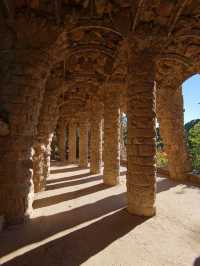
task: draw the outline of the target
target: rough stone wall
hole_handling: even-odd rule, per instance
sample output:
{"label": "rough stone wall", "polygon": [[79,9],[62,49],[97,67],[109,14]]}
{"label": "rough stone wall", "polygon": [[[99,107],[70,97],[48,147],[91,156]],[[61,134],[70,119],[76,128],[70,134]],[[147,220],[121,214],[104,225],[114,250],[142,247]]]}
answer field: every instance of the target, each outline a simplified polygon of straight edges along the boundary
{"label": "rough stone wall", "polygon": [[151,216],[155,214],[155,154],[156,150],[155,143],[155,85],[154,83],[155,67],[152,54],[147,52],[136,55],[134,49],[130,51],[128,101],[128,133],[127,156],[127,186],[128,208],[128,212],[138,215],[147,216]]}
{"label": "rough stone wall", "polygon": [[104,108],[104,183],[108,185],[116,185],[119,183],[120,167],[120,119],[119,98],[119,94],[112,87],[108,87],[105,95]]}
{"label": "rough stone wall", "polygon": [[69,155],[69,162],[72,163],[76,163],[76,137],[77,123],[76,123],[72,121],[69,124],[69,137],[68,141]]}
{"label": "rough stone wall", "polygon": [[66,160],[66,125],[65,121],[61,120],[59,120],[58,125],[57,131],[58,143],[58,147],[60,159],[61,162],[65,162]]}
{"label": "rough stone wall", "polygon": [[182,88],[167,87],[169,88],[159,88],[157,92],[157,114],[158,120],[160,124],[160,128],[161,136],[164,142],[164,148],[168,156],[168,165],[170,177],[171,178],[178,181],[186,179],[186,173],[191,171],[191,161],[190,161],[187,149],[184,128],[184,120],[183,103]]}
{"label": "rough stone wall", "polygon": [[[31,211],[31,195],[33,191],[32,178],[32,153],[33,137],[35,133],[39,109],[41,103],[44,84],[48,73],[48,68],[47,61],[40,59],[46,57],[41,53],[35,53],[33,50],[31,56],[29,55],[30,49],[29,52],[19,52],[16,54],[15,63],[13,66],[12,77],[6,85],[7,90],[6,98],[10,92],[12,95],[4,106],[10,114],[9,119],[10,135],[2,140],[2,142],[5,147],[4,154],[1,158],[0,175],[1,182],[0,205],[0,213],[5,214],[7,221],[11,223],[19,222],[24,219],[24,215],[28,216]],[[1,93],[5,92],[4,88]],[[40,75],[44,76],[42,79]],[[38,72],[35,71],[36,67]]]}
{"label": "rough stone wall", "polygon": [[[199,5],[198,1],[103,1],[95,1],[93,8],[89,8],[90,1],[73,1],[73,6],[66,1],[59,1],[61,7],[57,9],[52,1],[20,1],[15,0],[15,6],[13,1],[1,1],[0,18],[0,76],[0,103],[8,116],[7,123],[9,130],[9,135],[0,137],[0,209],[0,215],[5,213],[7,221],[12,222],[22,221],[24,216],[28,216],[31,210],[33,147],[37,130],[39,114],[45,89],[45,84],[51,68],[55,61],[60,61],[67,57],[70,64],[63,64],[64,77],[71,78],[71,82],[89,84],[92,80],[101,85],[105,83],[112,71],[113,62],[116,57],[116,51],[121,39],[131,35],[140,38],[139,42],[135,39],[128,39],[130,45],[135,44],[140,47],[144,56],[140,58],[141,64],[131,59],[131,76],[129,104],[129,117],[131,117],[129,139],[128,188],[129,210],[140,214],[153,213],[154,197],[154,170],[153,163],[154,143],[153,122],[154,118],[152,110],[153,106],[152,82],[155,78],[152,73],[153,65],[145,55],[159,45],[159,54],[161,61],[170,61],[170,65],[161,65],[164,73],[178,61],[182,65],[192,66],[189,73],[199,72]],[[109,153],[111,157],[115,154],[112,161],[116,163],[118,155],[117,149],[113,147],[113,152]],[[89,18],[82,28],[79,19],[83,16]],[[94,14],[98,19],[98,28],[93,25]],[[110,168],[109,155],[107,151],[106,169]],[[135,152],[136,145],[140,152],[133,156],[132,147]],[[143,100],[139,97],[142,86],[144,95]],[[136,47],[132,47],[132,53],[137,54]],[[131,168],[134,162],[138,173]],[[71,65],[71,69],[66,70],[65,65]],[[112,131],[106,124],[105,130]],[[118,163],[111,168],[118,169]],[[149,95],[145,90],[150,87]],[[146,76],[148,71],[151,79]],[[68,31],[73,25],[73,31]],[[67,53],[69,46],[71,54]],[[145,122],[145,129],[141,126]],[[141,169],[146,169],[143,174]],[[78,27],[74,31],[76,23]],[[75,86],[75,94],[78,87]],[[144,108],[143,103],[148,104]],[[135,91],[139,94],[134,96]],[[146,173],[149,168],[149,175]],[[112,116],[112,111],[108,116]],[[131,114],[136,111],[136,115]]]}
{"label": "rough stone wall", "polygon": [[[32,180],[33,168],[33,151],[34,137],[37,131],[38,118],[45,88],[45,84],[49,73],[51,64],[54,59],[54,53],[49,54],[49,48],[56,40],[60,32],[54,27],[53,34],[45,22],[41,28],[42,23],[32,17],[26,16],[22,14],[16,16],[14,29],[13,24],[8,26],[7,21],[0,15],[0,22],[2,27],[0,27],[0,34],[2,38],[0,53],[1,77],[0,104],[8,115],[8,124],[10,131],[9,135],[0,139],[1,146],[4,146],[0,159],[0,214],[5,215],[7,223],[17,223],[22,221],[30,215],[32,209],[33,191],[33,184]],[[48,36],[44,33],[48,31]]]}
{"label": "rough stone wall", "polygon": [[50,147],[53,135],[57,122],[59,116],[58,101],[58,97],[62,88],[63,80],[58,76],[59,72],[55,74],[55,68],[51,72],[51,74],[47,80],[45,93],[43,99],[43,103],[40,112],[39,121],[37,129],[37,135],[34,142],[34,146],[33,167],[33,173],[34,191],[37,192],[44,190],[47,177],[49,176],[50,168],[49,170],[50,164],[50,159],[51,149]]}
{"label": "rough stone wall", "polygon": [[44,143],[37,142],[39,143],[36,144],[35,142],[34,148],[33,165],[33,175],[34,191],[35,193],[41,191],[43,191],[45,188],[45,180],[43,171],[44,167],[44,156],[46,149],[46,147]]}
{"label": "rough stone wall", "polygon": [[90,117],[91,140],[90,149],[90,170],[92,174],[98,174],[101,172],[102,160],[102,115],[101,106],[95,104],[96,113],[94,116],[93,111]]}
{"label": "rough stone wall", "polygon": [[79,124],[79,134],[80,132],[79,141],[79,163],[81,167],[88,167],[88,121],[83,118],[82,118]]}

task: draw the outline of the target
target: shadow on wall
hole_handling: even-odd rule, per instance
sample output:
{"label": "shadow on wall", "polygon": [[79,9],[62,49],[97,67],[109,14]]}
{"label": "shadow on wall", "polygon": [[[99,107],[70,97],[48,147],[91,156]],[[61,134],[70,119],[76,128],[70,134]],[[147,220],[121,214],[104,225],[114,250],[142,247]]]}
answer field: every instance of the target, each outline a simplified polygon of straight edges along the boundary
{"label": "shadow on wall", "polygon": [[196,260],[194,262],[193,266],[200,266],[200,257],[196,258]]}
{"label": "shadow on wall", "polygon": [[5,266],[9,266],[13,265],[17,266],[28,265],[35,266],[41,265],[41,259],[43,265],[53,266],[57,265],[64,266],[68,265],[72,266],[76,266],[80,265],[94,255],[98,253],[105,248],[110,244],[128,233],[139,225],[145,222],[146,219],[130,215],[126,211],[122,209],[99,220],[87,226],[70,233],[57,239],[47,243],[32,250],[16,258],[11,261],[4,264]]}

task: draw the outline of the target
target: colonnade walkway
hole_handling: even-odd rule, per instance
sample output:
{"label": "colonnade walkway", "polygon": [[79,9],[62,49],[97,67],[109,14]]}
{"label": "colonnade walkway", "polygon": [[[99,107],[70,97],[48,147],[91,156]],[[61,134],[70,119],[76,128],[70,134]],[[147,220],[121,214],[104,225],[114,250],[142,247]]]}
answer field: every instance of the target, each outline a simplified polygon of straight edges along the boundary
{"label": "colonnade walkway", "polygon": [[155,217],[147,219],[130,215],[126,210],[126,180],[125,176],[126,168],[121,167],[120,185],[113,187],[105,186],[102,182],[102,175],[90,175],[89,169],[82,169],[75,165],[54,164],[51,168],[51,174],[46,186],[46,191],[35,194],[34,211],[30,221],[22,225],[12,226],[0,233],[0,265],[39,266],[37,265],[52,266],[60,265],[65,266],[87,265],[112,266],[182,266],[199,265],[194,262],[200,255],[200,213],[199,209],[200,197],[200,189],[187,184],[179,184],[162,177],[157,177],[157,196],[156,201],[157,213]]}

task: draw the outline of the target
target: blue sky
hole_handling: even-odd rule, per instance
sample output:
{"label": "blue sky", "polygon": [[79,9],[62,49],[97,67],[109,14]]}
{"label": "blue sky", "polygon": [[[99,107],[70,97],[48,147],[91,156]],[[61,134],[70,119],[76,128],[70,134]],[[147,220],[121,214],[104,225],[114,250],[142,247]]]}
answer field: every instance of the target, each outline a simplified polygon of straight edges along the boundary
{"label": "blue sky", "polygon": [[183,83],[183,89],[184,105],[185,111],[184,115],[184,119],[185,123],[186,123],[191,120],[195,119],[200,118],[200,75],[198,74],[199,75],[195,75],[190,78]]}

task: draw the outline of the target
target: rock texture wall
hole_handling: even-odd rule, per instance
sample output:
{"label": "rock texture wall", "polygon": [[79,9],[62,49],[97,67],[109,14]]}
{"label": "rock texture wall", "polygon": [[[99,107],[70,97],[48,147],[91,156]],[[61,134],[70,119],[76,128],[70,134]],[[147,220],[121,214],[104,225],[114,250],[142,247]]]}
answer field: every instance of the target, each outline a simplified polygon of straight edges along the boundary
{"label": "rock texture wall", "polygon": [[134,51],[131,50],[131,59],[129,71],[128,106],[128,134],[127,157],[128,162],[127,169],[127,186],[128,208],[129,212],[137,215],[146,216],[151,216],[155,214],[155,154],[156,150],[155,143],[155,87],[154,80],[155,68],[152,56],[151,54],[142,53],[136,56]]}
{"label": "rock texture wall", "polygon": [[69,137],[68,141],[69,151],[69,162],[72,163],[76,163],[77,159],[76,161],[76,140],[77,134],[76,136],[77,128],[77,123],[76,123],[72,121],[72,122],[69,123]]}
{"label": "rock texture wall", "polygon": [[96,115],[98,116],[93,116],[91,120],[91,143],[90,162],[90,168],[91,174],[98,174],[101,172],[102,160],[102,122],[101,115]]}
{"label": "rock texture wall", "polygon": [[184,121],[183,102],[182,89],[180,88],[168,87],[167,92],[168,92],[166,95],[166,89],[162,88],[159,88],[157,94],[157,114],[158,120],[160,124],[160,130],[161,134],[164,144],[164,148],[168,156],[168,165],[170,177],[171,178],[178,181],[185,180],[187,177],[187,172],[191,171],[191,161],[190,161],[187,149],[184,128]]}
{"label": "rock texture wall", "polygon": [[114,89],[113,89],[109,87],[107,92],[106,90],[106,92],[104,104],[104,183],[108,185],[116,185],[119,183],[120,167],[120,119],[119,100],[119,96]]}
{"label": "rock texture wall", "polygon": [[79,163],[81,167],[88,167],[88,125],[87,120],[86,120],[82,118],[79,124],[79,131],[80,135],[79,144]]}
{"label": "rock texture wall", "polygon": [[60,120],[58,124],[57,132],[58,140],[58,146],[59,154],[61,162],[65,162],[66,160],[66,125],[65,121],[61,120]]}
{"label": "rock texture wall", "polygon": [[[45,96],[46,82],[56,63],[61,65],[62,79],[65,85],[58,97],[59,112],[62,108],[61,105],[72,103],[67,110],[83,110],[88,99],[96,95],[104,97],[104,91],[102,87],[110,81],[114,73],[114,81],[126,82],[127,68],[129,72],[128,113],[129,120],[128,167],[128,208],[131,213],[142,215],[151,215],[155,213],[154,202],[155,198],[154,135],[154,102],[153,81],[163,79],[174,71],[183,78],[179,82],[199,71],[200,67],[199,38],[199,1],[109,1],[68,1],[60,0],[58,5],[49,0],[43,1],[39,0],[17,1],[0,1],[0,8],[0,120],[2,120],[2,109],[6,116],[6,122],[9,132],[0,134],[0,215],[5,214],[6,222],[15,223],[23,221],[30,214],[33,196],[33,163],[38,177],[42,175],[41,159],[47,167],[49,159],[49,145],[51,138],[48,134],[38,134],[40,119],[43,113],[41,106],[45,106],[52,99]],[[118,93],[116,90],[113,96],[105,98],[105,146],[105,183],[112,185],[118,183],[119,169],[119,120],[119,105],[117,97]],[[187,160],[181,157],[178,161],[178,166],[174,166],[174,159],[170,161],[171,177],[178,179],[182,177],[181,168],[182,162]],[[75,137],[71,128],[70,139],[70,161],[75,162]],[[131,54],[116,65],[115,61],[120,60],[119,51],[123,41],[126,45],[122,48],[128,51],[131,46]],[[170,131],[175,122],[171,123],[161,115],[160,124],[167,124],[166,138],[172,138]],[[181,126],[178,122],[180,140],[176,141],[182,146],[181,150],[185,153]],[[178,157],[177,150],[171,148],[166,139],[168,152],[173,158]],[[181,120],[181,111],[176,107]],[[114,88],[110,84],[109,92]],[[46,119],[45,126],[49,124]],[[46,97],[47,102],[43,101]]]}
{"label": "rock texture wall", "polygon": [[51,144],[52,138],[57,124],[58,116],[59,118],[58,97],[63,83],[59,76],[54,74],[55,67],[51,72],[46,84],[46,88],[45,93],[43,99],[43,103],[40,112],[39,121],[37,129],[37,135],[35,139],[34,145],[33,168],[33,173],[34,191],[37,192],[41,191],[45,189],[46,179],[48,178],[50,171],[50,166]]}

